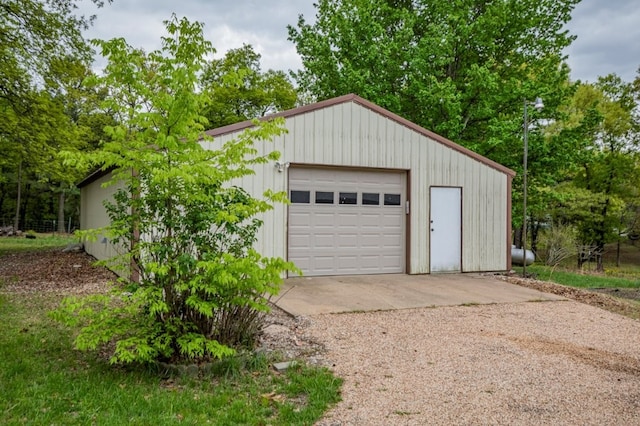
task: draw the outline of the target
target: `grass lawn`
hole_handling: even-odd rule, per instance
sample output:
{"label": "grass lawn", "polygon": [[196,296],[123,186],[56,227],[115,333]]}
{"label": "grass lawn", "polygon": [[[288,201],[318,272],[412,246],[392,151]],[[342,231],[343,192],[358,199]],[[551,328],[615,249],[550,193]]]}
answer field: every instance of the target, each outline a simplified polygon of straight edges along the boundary
{"label": "grass lawn", "polygon": [[[601,288],[605,289],[612,288],[636,289],[640,288],[640,244],[633,244],[627,241],[620,244],[620,265],[616,266],[618,246],[614,244],[608,244],[605,248],[603,258],[605,273],[595,273],[595,263],[586,263],[584,272],[576,271],[577,260],[573,258],[569,259],[557,268],[552,268],[540,262],[527,267],[527,272],[535,274],[540,281],[549,281],[568,286],[588,289]],[[515,267],[516,272],[521,273],[523,267]]]}
{"label": "grass lawn", "polygon": [[[187,374],[170,374],[155,367],[122,368],[109,365],[105,358],[93,353],[84,353],[72,349],[73,334],[69,330],[48,317],[48,312],[57,306],[62,297],[49,294],[23,294],[3,292],[0,287],[0,321],[2,328],[0,335],[0,425],[96,424],[101,425],[202,425],[310,425],[317,421],[328,408],[340,399],[341,379],[334,377],[328,369],[299,364],[279,374],[271,366],[276,360],[257,355],[234,358],[214,365],[211,371]],[[67,239],[30,240],[24,245],[20,242],[7,243],[8,238],[0,238],[0,252],[14,252],[35,243],[40,248],[66,245]]]}
{"label": "grass lawn", "polygon": [[[527,272],[535,274],[539,280],[545,281],[549,281],[568,286],[583,288],[640,288],[640,274],[636,276],[632,275],[625,277],[620,277],[603,274],[587,273],[583,274],[558,268],[554,269],[543,265],[535,264],[527,267]],[[522,273],[522,267],[514,268],[518,273]]]}
{"label": "grass lawn", "polygon": [[65,234],[33,234],[37,237],[34,239],[29,239],[24,236],[16,237],[0,237],[0,255],[15,252],[31,251],[61,247],[65,247],[66,245],[79,242],[77,238],[71,235]]}

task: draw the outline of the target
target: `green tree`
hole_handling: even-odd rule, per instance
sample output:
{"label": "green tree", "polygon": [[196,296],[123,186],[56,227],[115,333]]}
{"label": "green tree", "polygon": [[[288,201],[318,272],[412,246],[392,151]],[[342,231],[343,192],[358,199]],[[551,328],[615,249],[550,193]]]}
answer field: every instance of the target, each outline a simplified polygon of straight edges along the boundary
{"label": "green tree", "polygon": [[[574,135],[577,149],[574,160],[573,172],[567,176],[571,179],[559,187],[558,209],[555,215],[563,220],[575,223],[578,227],[583,244],[592,245],[597,253],[603,253],[605,244],[620,239],[620,235],[632,230],[637,208],[637,189],[640,182],[640,166],[638,153],[640,146],[640,122],[637,115],[637,99],[633,84],[624,82],[615,75],[598,78],[597,84],[580,84],[570,104],[571,113],[565,122],[556,123],[562,129],[559,135]],[[603,265],[599,256],[597,269],[603,271]]]}
{"label": "green tree", "polygon": [[97,108],[99,93],[82,83],[92,73],[85,65],[76,60],[66,58],[60,60],[47,77],[47,81],[43,88],[34,88],[28,95],[30,102],[21,115],[8,106],[3,111],[4,120],[1,133],[4,137],[3,145],[6,155],[0,160],[2,196],[0,200],[0,213],[8,214],[10,209],[14,214],[14,227],[18,228],[28,222],[48,220],[59,225],[57,230],[64,233],[67,213],[77,216],[78,191],[74,184],[82,177],[83,172],[64,165],[57,154],[62,151],[94,149],[102,138],[102,125],[114,123],[112,117]]}
{"label": "green tree", "polygon": [[[71,141],[77,141],[76,128],[65,113],[62,103],[45,90],[33,90],[29,95],[30,101],[27,114],[18,114],[11,108],[4,109],[3,138],[3,148],[7,154],[0,163],[6,180],[3,184],[3,194],[9,193],[15,195],[15,200],[12,206],[14,213],[14,228],[19,229],[19,224],[24,222],[30,194],[39,198],[36,189],[43,190],[50,196],[48,181],[60,182],[63,178],[65,171],[56,155],[62,147],[71,148]],[[48,205],[45,197],[40,207]]]}
{"label": "green tree", "polygon": [[[20,220],[25,214],[26,209],[20,209],[26,198],[21,198],[23,183],[27,190],[33,181],[39,184],[52,179],[53,165],[56,161],[54,153],[70,140],[75,142],[73,126],[66,117],[59,115],[65,109],[54,94],[57,88],[55,75],[60,73],[59,61],[68,60],[87,64],[91,61],[92,51],[80,32],[87,27],[91,20],[75,14],[76,0],[5,0],[0,3],[0,149],[4,155],[4,161],[0,160],[0,184],[2,192],[0,199],[0,212],[7,212],[5,201],[11,198],[13,203],[10,207],[15,211],[14,227],[18,227]],[[99,7],[104,3],[100,0],[93,0]],[[62,172],[61,164],[57,164],[58,172]]]}
{"label": "green tree", "polygon": [[214,59],[207,64],[201,79],[202,88],[209,93],[210,100],[204,111],[204,115],[208,118],[210,127],[216,128],[222,126],[260,117],[294,107],[297,99],[296,91],[288,77],[284,72],[271,70],[262,73],[260,66],[260,55],[254,51],[251,45],[245,45],[241,48],[229,50],[222,59]]}
{"label": "green tree", "polygon": [[[87,18],[76,15],[76,0],[4,0],[0,5],[0,85],[3,97],[18,97],[31,89],[32,83],[42,83],[48,74],[52,63],[59,58],[71,56],[87,61],[91,59],[91,50],[82,37],[81,31],[87,28],[92,18]],[[93,0],[99,7],[105,2],[100,0]]]}
{"label": "green tree", "polygon": [[[543,212],[549,200],[549,187],[562,178],[566,161],[575,150],[566,140],[545,138],[542,130],[548,123],[563,119],[558,107],[576,90],[569,80],[569,71],[564,61],[563,49],[574,39],[564,28],[578,0],[523,0],[513,1],[459,0],[447,2],[432,0],[320,0],[317,4],[317,18],[309,25],[301,15],[296,26],[289,26],[289,39],[294,42],[305,67],[294,76],[304,96],[320,100],[351,92],[358,94],[404,117],[517,171],[513,194],[513,226],[517,243],[522,225],[523,163],[523,99],[532,100],[539,96],[544,99],[545,109],[540,113],[530,109],[528,186],[530,213],[535,217]],[[529,220],[535,230],[539,221]]]}
{"label": "green tree", "polygon": [[[4,0],[0,5],[0,98],[4,103],[5,112],[8,107],[18,114],[28,113],[34,87],[41,89],[47,80],[51,83],[52,68],[55,68],[61,59],[70,58],[88,64],[92,59],[92,50],[83,37],[81,31],[87,28],[92,19],[76,15],[76,0]],[[100,0],[93,0],[99,7],[105,2]]]}
{"label": "green tree", "polygon": [[[59,104],[64,114],[70,130],[62,142],[56,146],[56,152],[65,151],[86,151],[96,149],[105,137],[104,126],[116,124],[112,115],[100,108],[100,100],[106,96],[107,88],[85,84],[93,78],[93,73],[82,61],[68,57],[52,61],[51,72],[47,75],[46,82],[47,89]],[[75,185],[88,171],[66,166],[59,158],[48,165],[49,172],[45,177],[51,192],[57,196],[57,220],[59,233],[65,231],[65,209],[67,198],[76,201],[72,206],[72,210],[77,210],[77,204],[79,192]]]}
{"label": "green tree", "polygon": [[267,191],[262,199],[251,197],[246,191],[231,184],[231,180],[252,173],[254,166],[279,158],[277,151],[264,156],[257,155],[253,141],[268,140],[284,131],[281,120],[258,123],[236,139],[209,151],[201,146],[206,119],[199,114],[208,97],[206,92],[196,92],[198,77],[213,47],[203,37],[201,24],[174,17],[165,24],[169,35],[162,38],[162,49],[146,54],[127,45],[123,38],[98,43],[109,62],[103,77],[98,78],[110,91],[104,107],[115,112],[120,124],[106,128],[109,139],[99,150],[85,156],[69,155],[68,161],[87,162],[113,171],[111,184],[122,184],[113,201],[106,204],[111,222],[104,231],[115,244],[128,249],[126,253],[112,261],[131,266],[132,276],[138,280],[124,280],[130,293],[123,293],[119,286],[110,296],[96,296],[86,299],[67,299],[56,315],[70,324],[79,323],[83,325],[75,343],[78,349],[94,349],[107,342],[115,342],[115,351],[110,361],[122,363],[167,360],[219,358],[232,354],[235,349],[252,345],[261,324],[261,313],[268,309],[266,296],[277,293],[284,272],[295,267],[279,258],[265,258],[251,248],[262,222],[255,216],[272,208],[272,203],[286,200],[286,194]]}
{"label": "green tree", "polygon": [[309,25],[301,15],[296,26],[289,26],[289,39],[294,42],[305,67],[294,75],[301,90],[320,100],[351,92],[358,94],[406,118],[510,167],[520,164],[521,158],[513,147],[520,139],[522,131],[522,100],[542,96],[546,102],[546,118],[554,118],[554,109],[567,94],[568,68],[563,63],[563,51],[573,39],[564,29],[573,8],[580,0],[524,0],[512,1],[460,0],[445,2],[437,0],[320,0],[317,4],[317,20]]}

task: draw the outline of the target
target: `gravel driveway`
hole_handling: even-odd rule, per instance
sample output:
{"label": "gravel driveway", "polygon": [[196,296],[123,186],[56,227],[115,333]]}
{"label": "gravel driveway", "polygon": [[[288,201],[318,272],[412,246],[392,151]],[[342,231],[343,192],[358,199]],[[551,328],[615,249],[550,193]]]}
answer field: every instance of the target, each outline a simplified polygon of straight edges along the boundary
{"label": "gravel driveway", "polygon": [[324,357],[338,376],[344,378],[342,401],[325,416],[319,425],[421,425],[482,424],[529,425],[640,425],[640,322],[574,301],[560,301],[448,307],[362,313],[330,314],[311,317],[308,333],[327,347]]}

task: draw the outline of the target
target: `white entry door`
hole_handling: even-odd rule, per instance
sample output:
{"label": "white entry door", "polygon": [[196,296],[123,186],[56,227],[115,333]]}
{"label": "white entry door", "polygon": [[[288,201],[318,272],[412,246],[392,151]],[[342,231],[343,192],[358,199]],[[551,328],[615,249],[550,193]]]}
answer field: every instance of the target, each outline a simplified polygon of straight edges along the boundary
{"label": "white entry door", "polygon": [[453,187],[431,187],[430,192],[430,269],[431,273],[440,272],[461,272],[461,249],[462,245],[461,228],[462,224],[461,205],[461,188]]}

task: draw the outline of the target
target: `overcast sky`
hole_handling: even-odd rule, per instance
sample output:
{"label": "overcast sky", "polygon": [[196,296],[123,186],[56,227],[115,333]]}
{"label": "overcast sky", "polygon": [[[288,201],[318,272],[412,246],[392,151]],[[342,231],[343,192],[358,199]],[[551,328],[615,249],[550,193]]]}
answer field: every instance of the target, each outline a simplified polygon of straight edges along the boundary
{"label": "overcast sky", "polygon": [[[163,20],[168,19],[174,11],[178,17],[185,16],[191,20],[205,22],[205,35],[214,45],[220,58],[228,49],[241,47],[243,43],[251,44],[262,57],[261,66],[263,70],[271,69],[294,70],[302,67],[293,43],[287,40],[287,24],[295,25],[299,14],[303,14],[308,22],[315,18],[314,0],[122,0],[116,0],[100,9],[95,9],[88,0],[80,3],[82,13],[98,15],[95,24],[86,34],[89,38],[109,39],[115,37],[124,37],[130,45],[150,51],[159,47],[160,36],[164,34]],[[583,0],[574,11],[568,30],[579,37],[567,51],[572,79],[593,82],[599,76],[615,72],[626,81],[633,81],[640,66],[640,0]]]}

